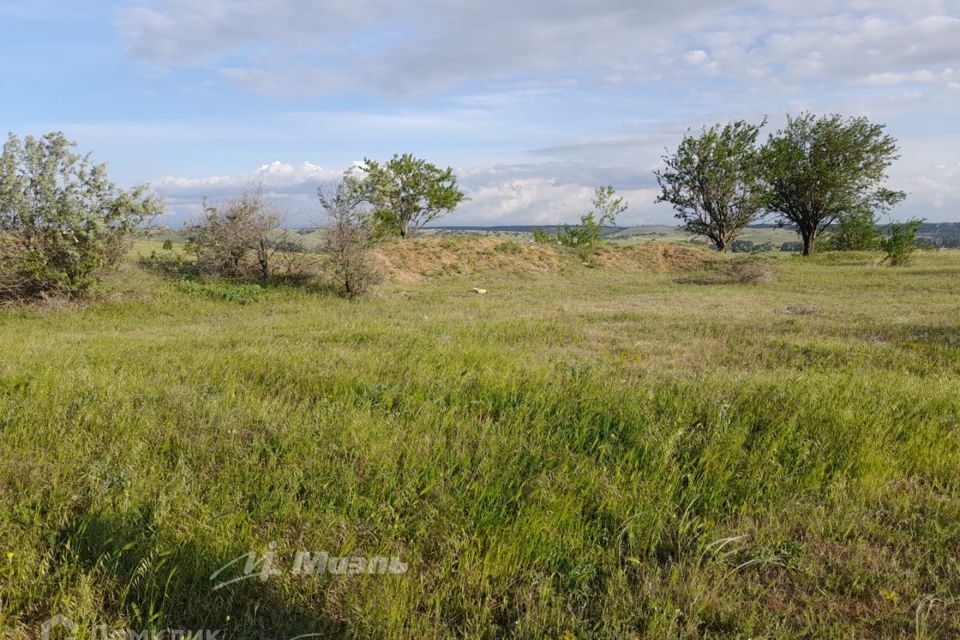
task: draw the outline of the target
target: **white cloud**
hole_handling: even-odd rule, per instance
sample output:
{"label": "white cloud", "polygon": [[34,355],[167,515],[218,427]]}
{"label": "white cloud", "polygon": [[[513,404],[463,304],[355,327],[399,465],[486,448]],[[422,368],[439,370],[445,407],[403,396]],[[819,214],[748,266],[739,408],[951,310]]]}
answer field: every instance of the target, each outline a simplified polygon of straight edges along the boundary
{"label": "white cloud", "polygon": [[799,4],[783,0],[769,0],[764,6],[701,0],[683,3],[664,1],[640,4],[627,0],[608,0],[586,3],[575,0],[491,0],[487,2],[427,0],[396,3],[391,0],[328,0],[320,7],[311,0],[275,0],[268,2],[145,0],[122,11],[116,25],[129,42],[132,55],[153,65],[208,65],[233,82],[268,95],[310,95],[357,91],[403,95],[452,89],[467,82],[507,83],[539,74],[533,81],[586,78],[615,83],[651,81],[669,74],[698,73],[773,82],[882,78],[887,74],[939,73],[960,59],[960,5],[956,0],[899,3],[885,0],[861,0],[841,6],[821,0]]}
{"label": "white cloud", "polygon": [[[609,183],[613,171],[591,170],[582,164],[548,161],[528,164],[457,167],[456,172],[469,200],[443,222],[447,224],[552,224],[575,221],[589,209],[596,185]],[[216,200],[230,196],[260,183],[270,201],[289,214],[288,223],[294,226],[313,225],[319,212],[316,202],[316,187],[333,182],[342,175],[342,170],[328,170],[307,162],[296,165],[275,161],[242,176],[207,176],[195,177],[167,176],[154,182],[157,192],[166,199],[168,209],[165,222],[172,225],[195,217],[199,212],[199,203],[205,198]],[[627,182],[619,182],[619,191],[631,204],[631,210],[623,216],[623,222],[638,223],[668,212],[651,208],[656,192],[648,186],[634,187]]]}
{"label": "white cloud", "polygon": [[[768,0],[762,3],[605,0],[588,3],[577,0],[412,0],[400,4],[389,0],[206,0],[140,0],[120,13],[116,26],[129,43],[130,54],[154,68],[188,67],[207,82],[211,77],[272,98],[295,98],[304,111],[280,114],[262,126],[197,128],[190,142],[258,139],[263,157],[310,158],[332,164],[366,153],[378,156],[408,149],[444,164],[459,161],[458,174],[472,199],[450,222],[549,223],[575,220],[587,207],[595,185],[611,183],[632,195],[628,222],[669,222],[670,207],[652,205],[655,194],[651,170],[664,150],[674,146],[686,127],[738,118],[758,121],[767,113],[776,127],[784,112],[804,109],[859,115],[890,124],[890,131],[904,142],[903,159],[895,165],[891,185],[911,192],[904,211],[912,215],[935,209],[955,218],[960,207],[955,169],[957,162],[956,98],[960,88],[960,0],[854,0],[839,4],[830,0]],[[313,212],[315,186],[340,174],[313,164],[275,162],[245,176],[169,177],[158,182],[158,188],[183,204],[203,194],[216,195],[260,178],[294,210]],[[340,109],[310,111],[315,96],[346,98]],[[330,159],[303,140],[321,140],[339,154]],[[936,125],[947,130],[931,143],[924,138]],[[242,161],[259,162],[260,153]]]}
{"label": "white cloud", "polygon": [[288,223],[294,226],[310,225],[318,215],[316,200],[316,191],[318,187],[338,179],[343,174],[343,170],[330,170],[309,162],[296,165],[276,161],[260,166],[249,174],[242,176],[202,176],[198,177],[166,176],[152,183],[157,193],[165,198],[167,208],[164,223],[174,224],[195,218],[200,212],[200,203],[206,198],[216,201],[235,195],[243,190],[258,186],[262,187],[265,197],[275,206],[288,214]]}
{"label": "white cloud", "polygon": [[[576,182],[562,183],[554,178],[530,177],[509,179],[491,183],[469,191],[470,200],[454,215],[443,222],[456,225],[458,221],[490,225],[533,224],[554,224],[575,222],[591,208],[595,186]],[[624,189],[619,192],[631,204],[631,209],[621,217],[620,222],[636,224],[650,217],[655,194],[651,189]]]}
{"label": "white cloud", "polygon": [[280,189],[288,187],[297,187],[307,184],[315,184],[314,189],[320,184],[337,178],[342,175],[342,170],[329,170],[306,161],[297,166],[276,161],[262,165],[248,176],[212,176],[193,178],[178,176],[166,176],[153,183],[156,189],[163,193],[182,194],[195,194],[203,192],[203,195],[221,194],[224,190],[241,188],[249,185],[262,184],[265,189]]}
{"label": "white cloud", "polygon": [[959,76],[953,68],[947,68],[937,72],[925,69],[904,73],[894,73],[890,72],[878,74],[871,74],[865,78],[865,83],[868,84],[889,86],[910,83],[945,83],[948,88],[955,82],[950,82],[950,80]]}
{"label": "white cloud", "polygon": [[692,64],[697,65],[701,65],[705,63],[709,58],[707,52],[701,49],[690,51],[686,54],[685,59]]}

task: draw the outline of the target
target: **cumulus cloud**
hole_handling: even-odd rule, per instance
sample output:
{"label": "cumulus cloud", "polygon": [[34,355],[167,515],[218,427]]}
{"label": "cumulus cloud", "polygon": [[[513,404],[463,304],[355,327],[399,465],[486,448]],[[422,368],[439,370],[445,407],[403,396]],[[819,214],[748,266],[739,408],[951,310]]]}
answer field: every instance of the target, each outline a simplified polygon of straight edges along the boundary
{"label": "cumulus cloud", "polygon": [[[595,187],[610,178],[610,173],[601,169],[591,169],[578,162],[552,162],[482,165],[455,168],[461,185],[469,198],[455,213],[443,220],[442,224],[481,224],[500,225],[523,224],[553,224],[575,221],[590,208]],[[169,176],[154,181],[154,187],[167,203],[166,224],[178,224],[199,214],[201,201],[206,198],[216,201],[261,184],[267,198],[287,215],[287,223],[293,226],[313,226],[319,214],[316,198],[317,187],[331,183],[342,176],[343,170],[328,170],[307,162],[296,165],[275,161],[264,165],[246,175],[189,177]],[[625,179],[618,183],[620,192],[632,205],[622,219],[624,223],[635,224],[653,221],[659,213],[662,218],[665,211],[652,208],[656,192],[647,184],[638,186],[635,176],[621,176]]]}
{"label": "cumulus cloud", "polygon": [[[458,213],[444,222],[455,225],[459,221],[488,225],[539,224],[545,225],[576,222],[580,216],[590,210],[595,193],[592,185],[576,182],[563,183],[554,178],[531,177],[509,179],[484,185],[469,191],[471,199]],[[636,189],[624,189],[618,192],[630,203],[630,209],[620,217],[620,224],[639,224],[650,219],[650,209],[656,194],[652,190]]]}
{"label": "cumulus cloud", "polygon": [[156,66],[209,65],[234,82],[266,94],[334,93],[347,90],[400,94],[446,90],[466,83],[507,81],[530,74],[574,76],[605,82],[651,81],[672,74],[715,74],[780,82],[787,80],[884,78],[884,74],[940,73],[960,57],[960,5],[954,0],[895,3],[884,0],[863,0],[841,7],[833,3],[774,0],[761,5],[708,1],[643,3],[619,0],[585,3],[574,0],[490,0],[484,3],[428,0],[397,3],[386,0],[275,0],[268,2],[146,0],[121,11],[117,23],[134,56]]}
{"label": "cumulus cloud", "polygon": [[307,225],[317,216],[315,203],[317,187],[340,178],[344,170],[330,170],[308,162],[295,165],[274,161],[258,168],[245,176],[202,176],[198,177],[166,176],[154,181],[152,185],[159,195],[163,196],[167,204],[166,223],[173,224],[194,218],[200,211],[200,203],[205,199],[217,200],[232,196],[246,189],[261,187],[266,197],[277,207],[290,215],[290,222],[295,225]]}
{"label": "cumulus cloud", "polygon": [[323,182],[333,180],[342,175],[342,171],[333,171],[308,162],[296,166],[277,161],[260,166],[248,176],[213,176],[194,178],[175,176],[166,176],[156,181],[154,185],[157,189],[166,193],[202,193],[209,196],[211,192],[218,194],[228,189],[233,189],[247,185],[261,185],[265,188],[281,190],[290,187],[298,187],[307,183],[318,185]]}
{"label": "cumulus cloud", "polygon": [[[903,214],[960,210],[956,170],[959,131],[952,116],[960,90],[960,0],[854,0],[850,2],[775,0],[747,4],[730,0],[638,3],[634,0],[491,0],[481,3],[465,0],[245,0],[131,0],[115,19],[131,56],[157,70],[189,69],[191,77],[212,78],[304,109],[278,115],[282,122],[255,127],[266,157],[330,159],[299,141],[313,139],[336,147],[336,157],[409,150],[436,160],[435,149],[460,161],[456,169],[471,199],[450,223],[514,223],[574,221],[588,206],[595,186],[613,182],[634,203],[625,222],[670,222],[670,208],[651,204],[656,194],[652,171],[664,149],[675,146],[686,127],[738,118],[758,121],[769,114],[773,129],[786,113],[807,109],[865,116],[891,124],[890,131],[904,142],[904,157],[895,167],[890,186],[911,191]],[[311,163],[273,163],[243,176],[167,177],[155,183],[181,213],[203,195],[218,195],[259,179],[305,222],[315,209],[314,188],[340,173]],[[339,106],[337,111],[309,110],[318,96]],[[243,140],[253,134],[224,130],[215,135]],[[938,120],[945,131],[929,144],[930,130]]]}

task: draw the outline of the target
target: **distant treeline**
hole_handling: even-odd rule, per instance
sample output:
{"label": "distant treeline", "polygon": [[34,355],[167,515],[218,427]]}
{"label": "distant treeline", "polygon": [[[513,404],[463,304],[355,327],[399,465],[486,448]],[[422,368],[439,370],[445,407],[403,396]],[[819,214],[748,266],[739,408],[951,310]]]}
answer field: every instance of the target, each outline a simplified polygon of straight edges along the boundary
{"label": "distant treeline", "polygon": [[949,223],[925,223],[921,224],[917,236],[918,242],[927,243],[935,247],[950,248],[960,248],[960,222],[953,222]]}
{"label": "distant treeline", "polygon": [[[922,223],[917,234],[918,244],[939,248],[960,248],[960,222],[950,222],[946,223]],[[499,226],[461,225],[459,226],[434,226],[428,228],[440,231],[461,232],[531,233],[536,230],[556,232],[560,225],[505,225]],[[797,251],[802,249],[802,242],[770,243],[753,243],[749,241],[740,241],[731,247],[734,252],[765,250]],[[643,235],[642,231],[647,228],[659,228],[663,225],[613,226],[604,227],[604,235],[615,235],[622,237],[629,237],[633,235]],[[748,226],[747,229],[764,229],[781,228],[775,224],[757,224]],[[791,225],[781,227],[790,231],[797,231]],[[629,233],[635,230],[639,233]]]}

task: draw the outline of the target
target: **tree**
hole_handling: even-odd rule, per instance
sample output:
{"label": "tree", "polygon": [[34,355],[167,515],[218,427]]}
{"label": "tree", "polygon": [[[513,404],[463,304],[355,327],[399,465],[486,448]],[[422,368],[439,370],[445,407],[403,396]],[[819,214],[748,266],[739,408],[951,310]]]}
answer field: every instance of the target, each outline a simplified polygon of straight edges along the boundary
{"label": "tree", "polygon": [[59,132],[51,132],[38,139],[30,136],[21,140],[11,133],[0,156],[0,299],[30,299],[55,295],[80,296],[99,281],[100,275],[114,266],[127,251],[129,239],[139,224],[162,212],[162,204],[144,185],[121,191],[108,179],[106,164],[92,164],[89,154],[81,156],[71,151],[76,145]]}
{"label": "tree", "polygon": [[395,156],[383,165],[369,159],[365,159],[365,176],[360,177],[348,173],[347,180],[360,183],[364,199],[375,207],[374,217],[378,224],[404,237],[426,224],[454,210],[467,197],[459,190],[456,178],[451,168],[441,169],[435,165],[409,154]]}
{"label": "tree", "polygon": [[378,275],[370,255],[370,250],[377,238],[374,217],[365,206],[365,195],[354,182],[342,181],[326,193],[323,188],[318,188],[318,197],[326,213],[325,233],[323,251],[329,256],[332,274],[346,297],[353,298],[364,294],[371,284],[375,282]]}
{"label": "tree", "polygon": [[608,226],[616,226],[616,218],[628,209],[628,204],[616,191],[612,185],[598,187],[595,191],[592,210],[582,216],[578,225],[563,224],[555,235],[545,230],[533,229],[533,238],[539,244],[558,244],[563,247],[573,250],[584,259],[590,257],[603,242],[603,229]]}
{"label": "tree", "polygon": [[841,251],[872,251],[878,248],[882,234],[877,227],[875,214],[870,209],[839,216],[835,226],[829,230],[829,235],[826,242],[829,249]]}
{"label": "tree", "polygon": [[912,219],[902,223],[894,223],[889,226],[886,234],[880,241],[880,247],[887,255],[885,259],[892,266],[901,266],[909,263],[916,248],[915,242],[916,236],[923,221],[919,219]]}
{"label": "tree", "polygon": [[707,236],[720,252],[726,252],[744,227],[759,217],[763,211],[764,191],[756,141],[763,124],[753,125],[740,120],[722,126],[718,124],[704,129],[696,136],[687,133],[674,153],[663,157],[665,169],[654,172],[661,190],[656,202],[665,202],[672,205],[683,229],[693,234]]}
{"label": "tree", "polygon": [[273,275],[273,259],[278,249],[277,240],[270,237],[280,228],[282,217],[263,200],[262,186],[257,186],[217,206],[210,205],[206,200],[203,204],[203,218],[196,224],[186,226],[190,246],[197,257],[197,266],[202,273],[239,278],[255,276],[265,280]]}
{"label": "tree", "polygon": [[882,188],[887,169],[898,156],[897,143],[891,136],[884,134],[884,126],[870,123],[865,117],[844,118],[837,114],[817,117],[809,112],[795,117],[788,117],[787,127],[770,136],[762,154],[765,177],[769,189],[767,207],[781,216],[781,224],[790,223],[796,226],[803,239],[805,256],[815,253],[817,240],[822,231],[841,216],[854,216],[888,209],[904,199],[905,193]]}
{"label": "tree", "polygon": [[603,229],[607,226],[616,226],[616,218],[628,209],[628,204],[623,198],[619,196],[612,185],[607,185],[596,188],[593,203],[593,209],[580,218],[580,224],[573,226],[564,224],[558,232],[557,238],[559,245],[576,250],[583,258],[593,254],[603,241]]}

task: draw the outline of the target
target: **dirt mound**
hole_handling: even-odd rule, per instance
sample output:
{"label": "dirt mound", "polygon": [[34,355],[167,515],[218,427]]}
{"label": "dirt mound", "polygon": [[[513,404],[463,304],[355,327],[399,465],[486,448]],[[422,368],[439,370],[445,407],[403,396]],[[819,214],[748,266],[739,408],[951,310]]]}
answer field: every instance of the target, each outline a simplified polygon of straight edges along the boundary
{"label": "dirt mound", "polygon": [[535,244],[489,238],[418,238],[414,239],[391,242],[380,245],[375,253],[388,279],[404,282],[413,282],[428,278],[444,276],[470,275],[495,272],[516,275],[533,275],[559,270],[564,262],[563,257],[553,248]]}
{"label": "dirt mound", "polygon": [[645,271],[652,271],[660,273],[682,273],[700,270],[713,265],[721,259],[719,255],[696,247],[666,242],[649,242],[640,244],[612,246],[605,248],[597,257],[598,263],[605,267],[623,269],[638,268]]}
{"label": "dirt mound", "polygon": [[[565,269],[584,267],[582,261],[570,252],[553,247],[526,242],[491,238],[428,238],[387,242],[376,249],[376,256],[382,270],[388,279],[401,282],[414,282],[430,278],[498,273],[520,277],[559,272]],[[599,267],[623,270],[638,270],[662,273],[680,273],[700,270],[717,261],[719,256],[699,248],[664,242],[653,242],[633,245],[612,245],[601,250],[594,261]]]}

